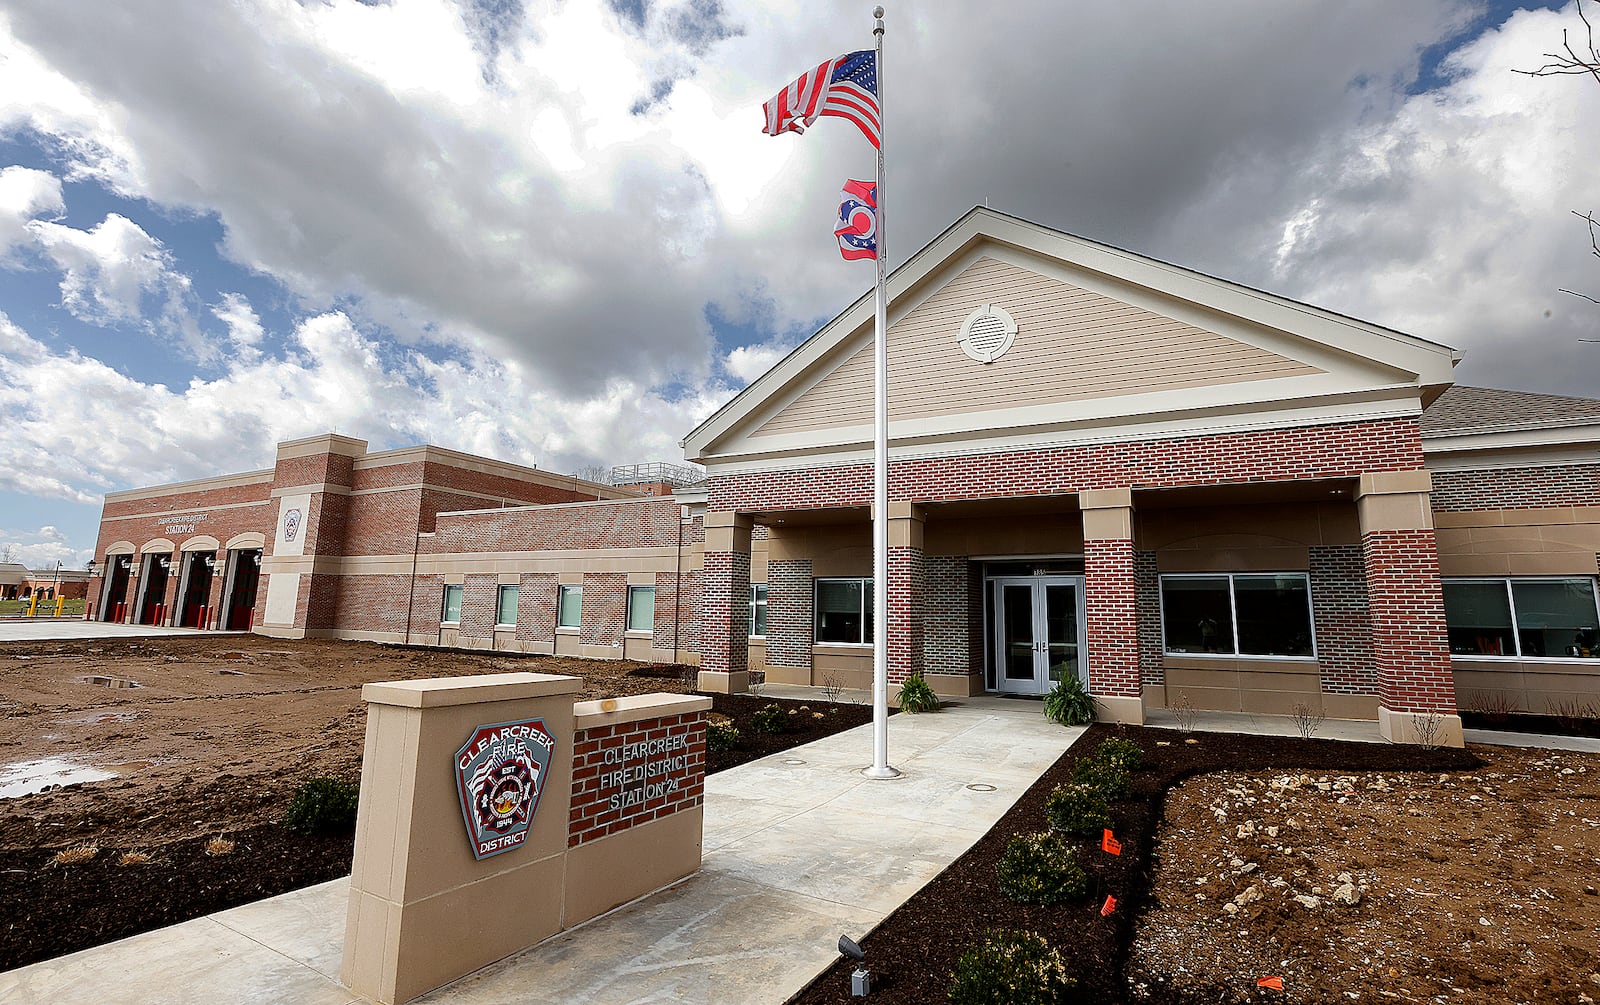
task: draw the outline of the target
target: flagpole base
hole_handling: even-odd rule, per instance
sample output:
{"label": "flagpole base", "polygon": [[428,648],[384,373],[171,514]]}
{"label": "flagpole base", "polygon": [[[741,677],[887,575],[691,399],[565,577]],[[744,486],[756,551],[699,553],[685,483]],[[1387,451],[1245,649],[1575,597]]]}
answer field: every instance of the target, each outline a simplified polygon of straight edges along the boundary
{"label": "flagpole base", "polygon": [[879,766],[874,765],[861,769],[861,774],[869,779],[886,780],[902,777],[902,772],[892,766],[887,765]]}

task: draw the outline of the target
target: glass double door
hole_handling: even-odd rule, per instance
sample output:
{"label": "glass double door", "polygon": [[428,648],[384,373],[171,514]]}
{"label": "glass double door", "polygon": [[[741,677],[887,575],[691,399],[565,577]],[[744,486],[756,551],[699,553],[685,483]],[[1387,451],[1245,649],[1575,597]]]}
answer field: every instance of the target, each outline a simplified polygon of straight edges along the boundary
{"label": "glass double door", "polygon": [[1083,677],[1084,632],[1082,612],[1082,577],[1036,576],[996,579],[992,581],[995,676],[998,691],[1025,694],[1043,694],[1065,676]]}

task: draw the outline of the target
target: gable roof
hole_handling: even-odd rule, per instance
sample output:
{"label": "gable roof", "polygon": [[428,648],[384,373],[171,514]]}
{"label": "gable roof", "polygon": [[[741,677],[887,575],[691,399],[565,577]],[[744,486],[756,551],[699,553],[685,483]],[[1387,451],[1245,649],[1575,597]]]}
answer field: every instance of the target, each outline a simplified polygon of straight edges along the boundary
{"label": "gable roof", "polygon": [[[1379,366],[1404,376],[1401,382],[1420,389],[1423,402],[1431,401],[1450,385],[1450,369],[1461,356],[1450,347],[1052,229],[982,207],[976,207],[893,271],[888,280],[890,324],[935,289],[949,266],[984,249],[1028,255],[1128,288],[1152,291],[1173,302],[1189,304],[1265,328],[1284,332],[1323,349]],[[765,406],[801,383],[824,358],[858,333],[871,333],[874,294],[869,290],[687,435],[682,442],[689,459],[715,456],[717,444],[751,424]]]}
{"label": "gable roof", "polygon": [[1600,424],[1600,399],[1454,385],[1425,410],[1420,421],[1424,436],[1437,436]]}

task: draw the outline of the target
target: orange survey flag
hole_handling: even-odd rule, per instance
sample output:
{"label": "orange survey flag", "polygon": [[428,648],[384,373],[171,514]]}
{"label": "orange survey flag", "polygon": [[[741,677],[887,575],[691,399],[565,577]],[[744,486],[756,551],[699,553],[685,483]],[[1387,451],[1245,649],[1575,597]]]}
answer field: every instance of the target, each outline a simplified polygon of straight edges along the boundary
{"label": "orange survey flag", "polygon": [[1284,987],[1283,978],[1278,976],[1261,977],[1258,981],[1258,987],[1263,988],[1267,988],[1281,991]]}
{"label": "orange survey flag", "polygon": [[1110,829],[1105,829],[1103,834],[1102,849],[1106,852],[1113,855],[1120,855],[1121,851],[1121,844],[1114,836]]}
{"label": "orange survey flag", "polygon": [[1116,907],[1116,902],[1115,898],[1111,896],[1107,896],[1104,904],[1101,909],[1100,913],[1102,917],[1108,916],[1112,914]]}

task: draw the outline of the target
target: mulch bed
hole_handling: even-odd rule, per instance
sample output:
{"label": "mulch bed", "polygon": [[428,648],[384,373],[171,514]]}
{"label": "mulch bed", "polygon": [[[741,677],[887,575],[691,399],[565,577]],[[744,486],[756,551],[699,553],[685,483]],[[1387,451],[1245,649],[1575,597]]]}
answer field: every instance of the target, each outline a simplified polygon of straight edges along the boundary
{"label": "mulch bed", "polygon": [[1541,715],[1523,713],[1496,713],[1468,711],[1462,710],[1460,716],[1464,727],[1468,728],[1563,736],[1600,738],[1600,717]]}
{"label": "mulch bed", "polygon": [[[991,831],[861,941],[874,977],[872,999],[880,1004],[945,1002],[957,958],[980,941],[987,928],[1033,930],[1061,951],[1079,990],[1076,1000],[1115,1003],[1128,1000],[1122,975],[1154,871],[1151,854],[1167,790],[1190,776],[1221,770],[1457,771],[1474,769],[1482,763],[1467,751],[1312,739],[1206,733],[1189,735],[1167,730],[1096,725],[1033,785]],[[1130,798],[1113,806],[1113,828],[1122,850],[1118,857],[1102,852],[1098,840],[1081,846],[1079,858],[1091,880],[1088,899],[1051,907],[1015,904],[998,893],[995,868],[1012,834],[1048,829],[1044,803],[1055,786],[1069,779],[1074,765],[1112,735],[1135,740],[1144,752],[1145,766],[1134,774]],[[789,1001],[798,1005],[850,1005],[850,973],[856,964],[842,958]],[[1117,907],[1108,918],[1099,912],[1107,896],[1116,897]],[[1173,1000],[1154,996],[1140,1002]]]}
{"label": "mulch bed", "polygon": [[[0,849],[0,972],[345,876],[350,871],[354,835],[304,836],[274,824],[226,832],[235,845],[231,853],[216,857],[205,855],[206,836],[139,848],[151,854],[150,862],[125,866],[117,864],[124,847],[102,849],[90,862],[70,867],[50,864],[58,846]],[[871,706],[786,701],[742,695],[714,695],[713,712],[730,717],[741,733],[734,750],[708,753],[708,773],[714,773],[871,721]],[[794,727],[780,734],[759,733],[749,722],[755,711],[775,702],[786,709],[804,704],[824,715],[816,720],[807,712],[785,717]]]}

